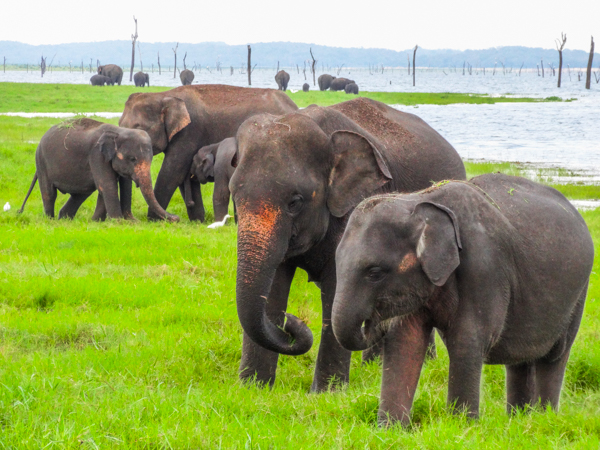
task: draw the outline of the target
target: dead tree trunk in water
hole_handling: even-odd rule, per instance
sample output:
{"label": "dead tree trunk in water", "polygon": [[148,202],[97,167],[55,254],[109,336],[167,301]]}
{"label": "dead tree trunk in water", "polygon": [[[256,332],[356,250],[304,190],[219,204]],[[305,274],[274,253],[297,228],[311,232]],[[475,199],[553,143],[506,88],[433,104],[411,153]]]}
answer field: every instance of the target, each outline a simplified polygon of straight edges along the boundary
{"label": "dead tree trunk in water", "polygon": [[311,71],[312,69],[313,79],[313,86],[317,85],[316,84],[315,73],[315,66],[317,61],[315,59],[312,53],[312,48],[310,48],[310,52],[312,60]]}
{"label": "dead tree trunk in water", "polygon": [[593,35],[591,38],[591,45],[588,63],[587,69],[586,80],[586,86],[585,84],[586,89],[590,89],[592,64],[593,60],[594,52],[594,46]]}
{"label": "dead tree trunk in water", "polygon": [[134,15],[133,17],[135,24],[135,34],[131,34],[132,44],[132,55],[130,73],[130,82],[132,81],[134,65],[135,55],[135,47],[136,41],[138,37],[137,28],[137,20]]}
{"label": "dead tree trunk in water", "polygon": [[42,55],[41,60],[41,65],[40,63],[41,72],[41,76],[43,79],[44,74],[46,71],[46,64],[47,56],[45,59]]}
{"label": "dead tree trunk in water", "polygon": [[138,51],[140,62],[140,71],[144,72],[143,71],[143,63],[141,55],[141,51],[140,47],[139,42],[137,43],[138,47]]}
{"label": "dead tree trunk in water", "polygon": [[3,57],[4,59],[3,66],[3,70],[5,74],[6,57]]}
{"label": "dead tree trunk in water", "polygon": [[409,54],[407,54],[408,70],[408,74],[410,77],[410,58]]}
{"label": "dead tree trunk in water", "polygon": [[172,48],[172,49],[174,53],[174,63],[175,61],[174,68],[174,74],[173,78],[177,77],[176,76],[176,71],[177,71],[176,67],[177,55],[178,41],[175,48]]}
{"label": "dead tree trunk in water", "polygon": [[561,86],[562,73],[562,69],[563,61],[562,52],[566,43],[567,38],[566,34],[565,34],[561,32],[561,39],[556,39],[556,46],[557,50],[559,53],[559,57],[558,80],[557,87],[560,88]]}
{"label": "dead tree trunk in water", "polygon": [[186,61],[187,53],[188,52],[186,52],[183,59],[184,70],[186,70],[187,69],[185,59]]}
{"label": "dead tree trunk in water", "polygon": [[542,74],[542,78],[544,78],[544,70],[543,59],[541,59],[541,64]]}
{"label": "dead tree trunk in water", "polygon": [[159,75],[161,75],[161,71],[160,58],[159,52],[157,52],[158,63]]}
{"label": "dead tree trunk in water", "polygon": [[247,47],[248,52],[247,57],[247,67],[248,81],[248,85],[251,86],[251,47],[249,44]]}
{"label": "dead tree trunk in water", "polygon": [[413,56],[413,86],[415,86],[415,66],[416,52],[418,48],[418,45],[416,45],[414,49]]}

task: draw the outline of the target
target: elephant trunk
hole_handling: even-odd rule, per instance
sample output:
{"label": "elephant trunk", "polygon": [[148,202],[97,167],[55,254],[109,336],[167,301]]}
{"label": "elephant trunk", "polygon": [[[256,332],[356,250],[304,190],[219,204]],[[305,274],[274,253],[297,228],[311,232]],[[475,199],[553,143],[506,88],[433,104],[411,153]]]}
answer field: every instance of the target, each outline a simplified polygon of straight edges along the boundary
{"label": "elephant trunk", "polygon": [[[365,335],[365,328],[372,329],[368,320],[371,316],[372,308],[367,307],[367,305],[360,305],[359,302],[353,302],[351,306],[346,299],[348,297],[337,292],[334,301],[332,315],[332,325],[334,334],[339,343],[345,348],[352,351],[360,351],[368,348],[376,343],[383,335],[378,336],[379,339],[372,339]],[[366,326],[363,329],[363,322]],[[350,298],[355,298],[352,294]]]}
{"label": "elephant trunk", "polygon": [[151,212],[161,219],[170,221],[171,222],[177,222],[180,220],[178,216],[169,213],[164,210],[156,200],[152,186],[152,180],[150,174],[150,162],[145,162],[137,165],[135,168],[135,176],[139,185],[140,189],[145,200],[148,205]]}
{"label": "elephant trunk", "polygon": [[[286,314],[286,323],[282,330],[271,322],[266,313],[266,305],[277,268],[284,258],[291,232],[291,227],[282,227],[282,215],[279,209],[263,204],[258,211],[250,212],[242,206],[238,210],[239,223],[238,240],[238,261],[236,287],[236,299],[239,320],[244,330],[254,342],[269,350],[279,353],[291,355],[299,355],[305,353],[311,348],[313,340],[311,331],[301,320],[290,314]],[[285,228],[290,228],[286,233]]]}

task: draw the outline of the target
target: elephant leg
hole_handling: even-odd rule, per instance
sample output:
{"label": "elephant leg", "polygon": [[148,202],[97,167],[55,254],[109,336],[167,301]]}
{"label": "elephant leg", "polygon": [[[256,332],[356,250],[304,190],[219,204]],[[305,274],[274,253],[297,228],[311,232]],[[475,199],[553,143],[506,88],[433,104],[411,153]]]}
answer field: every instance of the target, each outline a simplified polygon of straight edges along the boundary
{"label": "elephant leg", "polygon": [[136,220],[131,211],[132,205],[132,180],[125,177],[119,176],[119,194],[121,209],[124,218],[128,220]]}
{"label": "elephant leg", "polygon": [[536,368],[534,364],[528,364],[523,364],[506,366],[506,379],[507,401],[507,412],[510,414],[523,409],[528,405],[534,405],[538,397],[536,386]]}
{"label": "elephant leg", "polygon": [[311,392],[321,392],[326,391],[331,387],[345,384],[349,382],[349,376],[351,355],[351,351],[344,349],[338,342],[333,332],[332,321],[332,311],[336,282],[335,268],[331,268],[321,283],[322,317],[322,323],[321,338],[313,381],[311,388]]}
{"label": "elephant leg", "polygon": [[38,181],[41,193],[45,213],[48,217],[55,218],[55,204],[57,197],[57,189],[45,176],[41,175],[38,177]]}
{"label": "elephant leg", "polygon": [[228,185],[217,184],[217,182],[215,182],[213,197],[214,221],[221,221],[228,212],[229,203],[230,197],[230,193]]}
{"label": "elephant leg", "polygon": [[369,363],[377,359],[381,356],[383,349],[385,337],[368,349],[363,351],[362,356],[362,360],[363,364]]}
{"label": "elephant leg", "polygon": [[205,210],[203,202],[200,183],[195,179],[190,180],[191,196],[195,206],[190,207],[186,206],[189,219],[193,221],[199,221],[203,223],[205,220]]}
{"label": "elephant leg", "polygon": [[[254,381],[260,385],[268,385],[272,387],[275,381],[278,358],[279,354],[266,349],[253,342],[249,336],[244,332],[243,339],[242,356],[239,369],[239,376],[242,381]],[[283,327],[290,288],[295,272],[296,268],[292,266],[281,265],[276,271],[267,304],[267,317],[277,326]]]}
{"label": "elephant leg", "polygon": [[102,193],[99,190],[97,200],[95,211],[92,217],[92,220],[97,221],[105,221],[107,216],[106,206],[105,205]]}
{"label": "elephant leg", "polygon": [[476,345],[470,345],[466,343],[453,344],[448,348],[450,361],[448,395],[447,402],[452,412],[460,414],[466,411],[468,418],[478,418],[479,414],[480,388],[480,383],[483,364],[483,351]]}
{"label": "elephant leg", "polygon": [[72,219],[74,218],[78,210],[83,203],[92,193],[91,191],[90,193],[80,194],[72,194],[65,204],[61,209],[59,213],[59,219],[67,218]]}
{"label": "elephant leg", "polygon": [[108,217],[113,218],[123,218],[121,207],[118,194],[117,180],[115,176],[115,179],[108,182],[104,182],[98,186],[98,190],[101,191],[107,213]]}

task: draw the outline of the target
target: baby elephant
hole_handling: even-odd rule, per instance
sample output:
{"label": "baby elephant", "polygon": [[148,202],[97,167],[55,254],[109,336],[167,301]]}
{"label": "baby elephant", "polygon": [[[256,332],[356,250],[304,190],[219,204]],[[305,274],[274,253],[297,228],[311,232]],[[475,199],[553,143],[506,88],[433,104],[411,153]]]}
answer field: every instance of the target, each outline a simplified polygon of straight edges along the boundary
{"label": "baby elephant", "polygon": [[[171,221],[179,221],[178,217],[168,213],[159,205],[154,195],[150,170],[153,155],[151,139],[144,130],[122,128],[90,119],[85,118],[68,121],[51,127],[41,139],[36,152],[36,173],[19,213],[23,211],[26,202],[38,179],[46,216],[54,217],[54,207],[58,192],[72,194],[60,211],[59,218],[73,218],[81,205],[95,190],[99,191],[94,220],[104,220],[107,216],[113,218],[123,218],[121,204],[131,201],[131,184],[123,182],[123,178],[132,179],[140,188],[149,208],[162,218]],[[121,188],[121,196],[119,201],[118,184]]]}
{"label": "baby elephant", "polygon": [[106,85],[113,84],[111,78],[103,75],[94,74],[90,79],[90,84],[93,86],[102,86]]}
{"label": "baby elephant", "polygon": [[310,85],[308,83],[304,83],[302,87],[303,92],[309,92],[310,88]]}
{"label": "baby elephant", "polygon": [[133,75],[134,82],[136,87],[141,87],[150,86],[149,83],[149,74],[140,71]]}
{"label": "baby elephant", "polygon": [[228,212],[229,201],[230,197],[229,184],[230,179],[235,169],[232,165],[232,160],[236,153],[237,148],[236,139],[234,137],[223,140],[219,143],[202,147],[194,157],[191,170],[191,177],[196,177],[201,184],[205,184],[209,182],[214,182],[213,200],[214,218],[215,221],[221,221]]}
{"label": "baby elephant", "polygon": [[354,82],[347,84],[344,89],[345,93],[348,94],[353,94],[358,95],[359,91],[357,84]]}
{"label": "baby elephant", "polygon": [[383,371],[379,417],[380,425],[397,420],[407,425],[432,326],[438,329],[450,355],[448,404],[473,417],[478,417],[482,363],[506,365],[507,411],[541,402],[557,409],[567,360],[581,320],[594,254],[593,242],[583,218],[564,196],[555,190],[522,178],[490,173],[466,182],[451,181],[418,193],[380,195],[363,201],[352,214],[336,254],[337,282],[332,321],[334,334],[341,345],[350,350],[362,350],[371,346],[384,336]]}

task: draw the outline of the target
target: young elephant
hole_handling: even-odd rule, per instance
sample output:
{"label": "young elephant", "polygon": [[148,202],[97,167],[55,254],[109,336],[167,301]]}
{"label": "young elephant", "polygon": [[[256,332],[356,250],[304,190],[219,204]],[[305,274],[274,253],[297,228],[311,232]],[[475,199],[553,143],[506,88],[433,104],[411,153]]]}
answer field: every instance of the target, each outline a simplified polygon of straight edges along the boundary
{"label": "young elephant", "polygon": [[[213,200],[214,218],[215,221],[221,221],[227,213],[230,199],[229,182],[235,170],[231,163],[237,149],[236,138],[228,138],[218,143],[205,146],[200,149],[194,157],[191,170],[191,176],[196,177],[201,184],[205,184],[209,182],[214,182]],[[234,204],[234,215],[236,209]]]}
{"label": "young elephant", "polygon": [[136,87],[145,87],[146,85],[150,86],[149,83],[149,74],[140,71],[133,75],[134,82]]}
{"label": "young elephant", "polygon": [[[123,182],[124,178],[133,180],[140,188],[149,208],[162,218],[171,221],[178,221],[179,217],[167,213],[158,203],[154,196],[150,171],[153,154],[150,136],[143,130],[127,129],[85,118],[54,125],[41,139],[36,152],[36,173],[19,213],[23,211],[26,202],[38,179],[46,215],[54,218],[54,207],[58,191],[72,195],[60,211],[59,218],[73,218],[81,205],[94,191],[100,190],[93,220],[105,220],[107,213],[110,218],[123,218],[121,204],[125,202],[131,203],[131,184]],[[119,201],[118,184],[121,188],[121,196]]]}
{"label": "young elephant", "polygon": [[108,85],[112,83],[111,78],[103,75],[94,74],[90,79],[90,84],[93,86],[101,86]]}
{"label": "young elephant", "polygon": [[348,94],[353,94],[358,95],[359,91],[359,89],[356,83],[354,82],[347,84],[344,89],[345,93]]}
{"label": "young elephant", "polygon": [[449,373],[448,403],[472,417],[478,417],[482,363],[506,365],[508,411],[541,402],[557,409],[567,359],[581,320],[594,254],[593,242],[583,218],[564,196],[555,190],[522,178],[490,173],[466,182],[455,181],[417,193],[380,195],[363,201],[352,214],[336,254],[337,289],[334,301],[332,324],[336,338],[348,350],[362,350],[372,345],[385,335],[379,422],[385,425],[389,420],[407,423],[432,327],[438,328],[448,350],[450,362]]}

